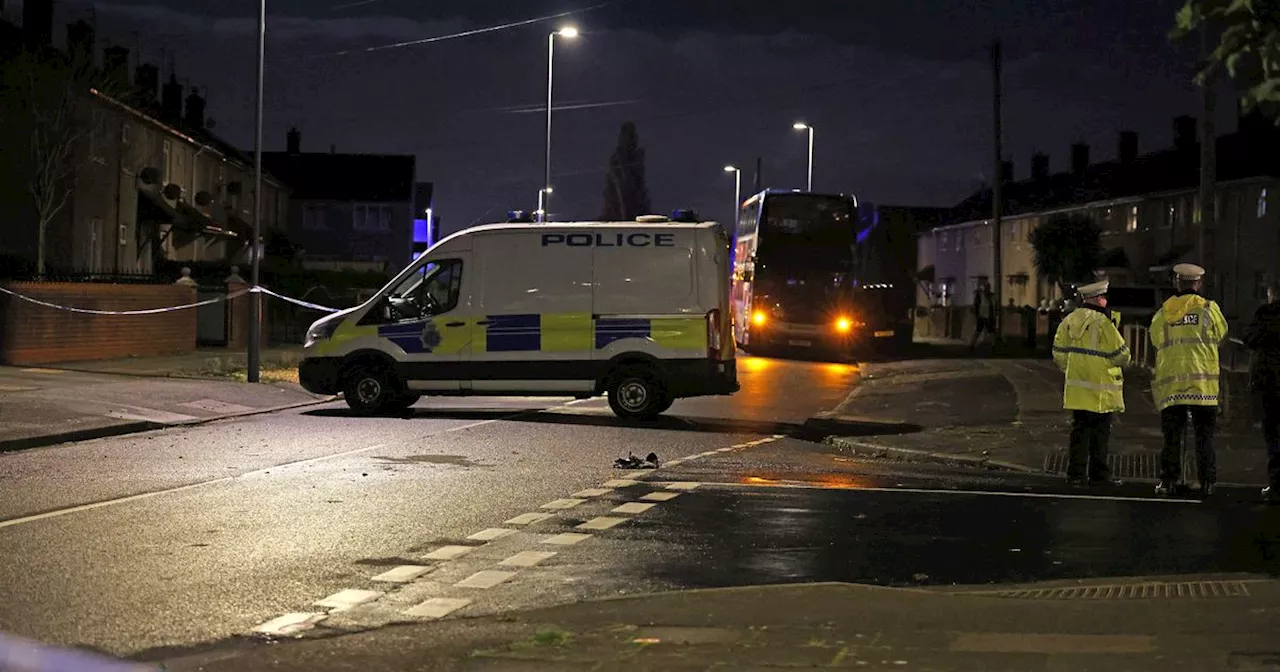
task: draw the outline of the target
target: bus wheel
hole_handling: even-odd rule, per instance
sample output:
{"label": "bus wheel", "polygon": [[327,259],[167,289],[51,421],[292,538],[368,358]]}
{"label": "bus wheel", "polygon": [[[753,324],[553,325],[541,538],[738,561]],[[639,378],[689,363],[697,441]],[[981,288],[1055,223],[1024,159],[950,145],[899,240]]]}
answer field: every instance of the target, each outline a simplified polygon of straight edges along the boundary
{"label": "bus wheel", "polygon": [[613,379],[607,390],[608,401],[612,411],[619,417],[625,419],[652,420],[669,407],[669,402],[664,406],[666,395],[658,378],[648,367],[630,367],[619,372]]}
{"label": "bus wheel", "polygon": [[401,389],[393,374],[384,366],[365,364],[352,368],[345,377],[343,392],[345,401],[351,409],[358,413],[368,415],[377,414],[396,407],[396,403],[401,397]]}

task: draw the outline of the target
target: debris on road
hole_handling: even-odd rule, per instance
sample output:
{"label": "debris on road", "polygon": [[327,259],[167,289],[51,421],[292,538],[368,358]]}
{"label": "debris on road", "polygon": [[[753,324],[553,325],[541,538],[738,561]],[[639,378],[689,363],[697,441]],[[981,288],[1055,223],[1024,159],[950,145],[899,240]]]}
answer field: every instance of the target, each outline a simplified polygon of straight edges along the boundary
{"label": "debris on road", "polygon": [[643,460],[629,452],[627,457],[615,459],[614,468],[619,469],[655,469],[659,467],[660,462],[658,456],[652,452]]}

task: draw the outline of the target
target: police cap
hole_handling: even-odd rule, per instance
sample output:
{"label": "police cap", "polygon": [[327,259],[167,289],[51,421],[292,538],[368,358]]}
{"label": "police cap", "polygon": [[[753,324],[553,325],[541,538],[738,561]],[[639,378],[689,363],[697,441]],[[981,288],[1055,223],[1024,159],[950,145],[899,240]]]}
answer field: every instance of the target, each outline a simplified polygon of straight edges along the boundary
{"label": "police cap", "polygon": [[1193,281],[1201,279],[1207,272],[1204,268],[1194,264],[1188,263],[1181,263],[1174,266],[1172,270],[1179,280],[1184,280]]}
{"label": "police cap", "polygon": [[1079,287],[1078,292],[1081,298],[1085,299],[1094,298],[1105,295],[1108,291],[1109,287],[1109,280],[1103,280],[1101,281],[1088,284]]}

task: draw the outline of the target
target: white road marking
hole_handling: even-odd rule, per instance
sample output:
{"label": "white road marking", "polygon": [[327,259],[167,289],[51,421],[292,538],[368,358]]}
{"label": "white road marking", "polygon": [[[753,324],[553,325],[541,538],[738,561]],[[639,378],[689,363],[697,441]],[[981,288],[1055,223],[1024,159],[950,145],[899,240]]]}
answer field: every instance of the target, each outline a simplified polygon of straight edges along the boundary
{"label": "white road marking", "polygon": [[532,512],[519,515],[504,522],[504,524],[523,526],[524,525],[530,525],[547,520],[553,516],[553,514],[547,513]]}
{"label": "white road marking", "polygon": [[251,632],[272,636],[289,636],[299,632],[312,629],[316,624],[326,619],[328,614],[318,613],[288,613],[254,627]]}
{"label": "white road marking", "polygon": [[631,514],[637,514],[642,513],[656,506],[656,504],[648,503],[629,502],[614,508],[612,511],[616,513]]}
{"label": "white road marking", "polygon": [[708,487],[739,488],[772,488],[842,490],[857,492],[928,494],[1015,497],[1047,499],[1068,499],[1122,502],[1139,502],[1198,505],[1204,503],[1200,500],[1192,499],[1153,497],[1130,497],[1115,495],[1095,495],[1064,493],[1015,492],[912,488],[863,487],[846,488],[799,483],[777,483],[773,484],[759,483],[748,484],[740,483],[707,483]]}
{"label": "white road marking", "polygon": [[614,491],[610,488],[589,488],[573,493],[571,496],[575,498],[588,498],[606,495]]}
{"label": "white road marking", "polygon": [[[69,507],[23,517],[0,521],[0,529],[81,512],[143,500],[168,494],[174,494],[191,490],[230,482],[248,477],[266,474],[288,468],[302,467],[382,449],[394,444],[383,443],[374,445],[292,462],[287,462],[252,471],[236,476],[229,476],[181,486]],[[500,418],[480,421],[430,434],[418,438],[419,441],[445,434],[462,431],[526,415],[527,411]],[[398,441],[395,445],[401,445]]]}
{"label": "white road marking", "polygon": [[26,373],[35,373],[55,375],[60,375],[65,373],[65,371],[56,369],[36,368],[24,368],[19,371]]}
{"label": "white road marking", "polygon": [[613,479],[607,481],[603,484],[605,487],[616,488],[623,488],[632,486],[637,484],[639,481],[628,479]]}
{"label": "white road marking", "polygon": [[438,597],[429,599],[404,612],[408,616],[437,619],[442,618],[453,612],[466,606],[471,603],[471,599],[443,598]]}
{"label": "white road marking", "polygon": [[667,489],[672,490],[677,490],[690,491],[696,489],[700,484],[696,482],[676,482],[666,485]]}
{"label": "white road marking", "polygon": [[686,460],[683,458],[676,459],[665,462],[665,466],[674,466],[682,463]]}
{"label": "white road marking", "polygon": [[345,610],[376,599],[382,596],[382,592],[376,591],[352,589],[345,589],[314,603],[315,606],[325,607],[335,611]]}
{"label": "white road marking", "polygon": [[485,589],[491,588],[510,579],[516,575],[516,572],[512,572],[495,570],[482,570],[455,584],[455,587]]}
{"label": "white road marking", "polygon": [[602,516],[597,517],[576,526],[575,529],[592,530],[603,530],[608,529],[627,521],[627,518]]}
{"label": "white road marking", "polygon": [[499,566],[522,567],[532,567],[556,555],[556,552],[540,551],[522,551],[500,562]]}
{"label": "white road marking", "polygon": [[672,500],[680,496],[681,493],[677,492],[668,492],[658,491],[656,492],[652,492],[640,497],[641,500],[657,502],[663,502]]}
{"label": "white road marking", "polygon": [[467,539],[478,541],[491,541],[505,537],[515,533],[515,530],[504,528],[489,528],[468,536]]}
{"label": "white road marking", "polygon": [[557,499],[542,505],[540,508],[552,510],[565,510],[573,508],[587,501],[579,498],[564,498]]}
{"label": "white road marking", "polygon": [[592,537],[594,535],[577,533],[562,533],[542,539],[541,543],[545,544],[560,545],[564,546],[575,545]]}
{"label": "white road marking", "polygon": [[747,446],[730,446],[732,447],[727,447],[719,449],[716,452],[720,453],[732,451],[738,448]]}
{"label": "white road marking", "polygon": [[102,415],[116,419],[153,422],[163,424],[170,424],[196,420],[197,416],[173,413],[159,410],[139,407],[133,407],[140,412],[135,413],[120,411],[110,411]]}
{"label": "white road marking", "polygon": [[407,583],[416,579],[430,571],[432,567],[416,565],[401,565],[376,576],[371,579],[373,581],[395,583]]}
{"label": "white road marking", "polygon": [[423,556],[425,559],[446,561],[455,559],[471,553],[476,547],[455,545],[450,545],[439,548]]}

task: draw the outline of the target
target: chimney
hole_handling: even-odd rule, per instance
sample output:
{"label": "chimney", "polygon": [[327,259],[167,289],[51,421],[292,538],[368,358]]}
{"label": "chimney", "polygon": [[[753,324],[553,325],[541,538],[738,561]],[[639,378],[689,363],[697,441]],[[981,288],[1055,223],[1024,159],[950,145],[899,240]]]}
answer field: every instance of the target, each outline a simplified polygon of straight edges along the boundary
{"label": "chimney", "polygon": [[1138,136],[1136,132],[1130,131],[1123,131],[1119,134],[1118,155],[1119,162],[1123,165],[1131,165],[1136,159],[1138,155]]}
{"label": "chimney", "polygon": [[205,118],[206,102],[205,98],[201,96],[197,88],[192,87],[190,92],[186,99],[184,122],[189,128],[200,130],[205,129]]}
{"label": "chimney", "polygon": [[119,96],[128,89],[130,83],[128,67],[129,51],[126,47],[112,46],[104,49],[103,56],[103,68],[108,80],[114,88],[110,93],[115,96]]}
{"label": "chimney", "polygon": [[159,68],[153,64],[145,63],[139,65],[135,72],[134,85],[136,102],[144,111],[152,109],[155,105],[159,90]]}
{"label": "chimney", "polygon": [[287,138],[287,152],[290,154],[300,154],[300,132],[294,127],[288,131]]}
{"label": "chimney", "polygon": [[1193,150],[1197,145],[1198,128],[1196,118],[1188,115],[1183,115],[1174,119],[1174,146],[1176,150],[1183,151]]}
{"label": "chimney", "polygon": [[54,16],[53,0],[25,0],[23,4],[23,30],[28,46],[34,48],[46,47],[52,43],[53,16]]}
{"label": "chimney", "polygon": [[79,20],[67,25],[67,41],[68,51],[74,62],[81,64],[93,64],[95,53],[95,30],[91,24],[83,20]]}
{"label": "chimney", "polygon": [[1088,144],[1082,143],[1074,143],[1071,148],[1071,169],[1074,174],[1081,177],[1087,170],[1090,164],[1090,149]]}
{"label": "chimney", "polygon": [[1006,160],[1001,162],[1001,182],[1004,184],[1008,184],[1014,182],[1014,166],[1012,161]]}
{"label": "chimney", "polygon": [[169,81],[164,86],[161,95],[161,110],[163,117],[171,121],[180,120],[182,116],[183,100],[182,102],[183,87],[177,80],[175,74],[171,73]]}
{"label": "chimney", "polygon": [[1039,152],[1035,152],[1032,157],[1032,177],[1035,182],[1041,183],[1046,182],[1049,178],[1049,155]]}
{"label": "chimney", "polygon": [[330,153],[332,154],[336,154],[336,145],[331,143],[330,148]]}

